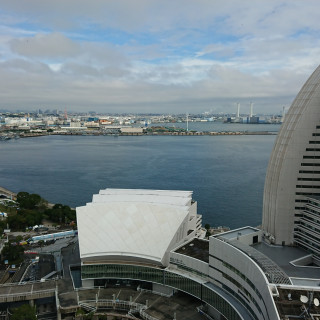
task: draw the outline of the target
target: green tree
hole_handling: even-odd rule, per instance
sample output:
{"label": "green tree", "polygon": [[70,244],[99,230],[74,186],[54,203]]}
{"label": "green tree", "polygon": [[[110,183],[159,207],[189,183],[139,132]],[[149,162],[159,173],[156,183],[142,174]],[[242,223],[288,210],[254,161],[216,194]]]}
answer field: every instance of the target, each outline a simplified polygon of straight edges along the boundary
{"label": "green tree", "polygon": [[15,213],[16,211],[16,207],[11,205],[9,202],[8,204],[4,205],[6,204],[0,204],[0,211],[8,213]]}
{"label": "green tree", "polygon": [[21,235],[17,235],[19,236],[16,236],[15,241],[16,242],[18,243],[23,240],[23,237]]}
{"label": "green tree", "polygon": [[8,260],[9,262],[9,264],[17,264],[23,261],[23,256],[24,248],[21,246],[17,245],[13,245],[9,243],[6,243],[1,253],[3,260]]}
{"label": "green tree", "polygon": [[210,224],[205,224],[206,234],[205,236],[208,238],[210,235],[211,237],[211,232],[209,231],[210,227]]}
{"label": "green tree", "polygon": [[60,204],[55,204],[52,209],[49,209],[45,211],[45,213],[51,221],[56,222],[60,224],[65,223],[76,220],[76,214],[75,210],[71,209],[69,206]]}
{"label": "green tree", "polygon": [[37,224],[41,224],[42,219],[44,214],[36,210],[20,209],[17,214],[13,214],[8,216],[7,221],[11,229],[16,230],[25,230],[26,227],[33,226]]}
{"label": "green tree", "polygon": [[20,207],[21,208],[30,209],[34,209],[41,201],[41,197],[37,194],[30,194],[27,192],[19,192],[17,195],[17,202],[19,203]]}
{"label": "green tree", "polygon": [[4,220],[0,219],[0,234],[3,234],[4,229],[6,229],[7,223],[7,219],[2,219]]}
{"label": "green tree", "polygon": [[13,230],[19,230],[23,228],[24,230],[27,225],[25,218],[20,214],[16,214],[14,215],[10,215],[7,219],[7,223],[8,221],[9,227]]}
{"label": "green tree", "polygon": [[26,202],[29,196],[29,193],[27,192],[19,192],[17,195],[17,201],[20,205],[20,207],[24,207],[24,205]]}
{"label": "green tree", "polygon": [[28,304],[25,304],[17,308],[13,309],[12,315],[10,318],[10,320],[36,320],[37,318],[36,313],[36,309]]}

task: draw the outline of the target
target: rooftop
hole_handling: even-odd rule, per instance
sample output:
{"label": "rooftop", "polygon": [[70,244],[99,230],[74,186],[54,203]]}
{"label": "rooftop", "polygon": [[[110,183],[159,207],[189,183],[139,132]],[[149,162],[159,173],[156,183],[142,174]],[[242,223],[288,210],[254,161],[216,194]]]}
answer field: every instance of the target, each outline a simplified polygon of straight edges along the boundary
{"label": "rooftop", "polygon": [[192,191],[171,190],[164,190],[144,189],[120,189],[106,188],[108,189],[103,189],[99,191],[99,194],[110,195],[158,195],[174,197],[188,197],[192,196]]}
{"label": "rooftop", "polygon": [[93,196],[93,201],[85,206],[77,207],[77,222],[79,233],[80,254],[81,259],[106,258],[114,260],[127,260],[132,258],[159,264],[165,263],[169,251],[182,242],[184,236],[182,232],[191,206],[192,191],[147,190],[137,189],[106,189]]}
{"label": "rooftop", "polygon": [[[293,320],[295,319],[319,319],[320,307],[314,304],[314,298],[320,300],[320,296],[319,292],[305,291],[307,290],[286,289],[278,288],[279,296],[275,298],[275,303],[280,316],[283,319]],[[306,314],[305,310],[304,305],[299,298],[302,296],[308,297],[307,312]],[[308,313],[310,316],[307,316]],[[311,314],[313,317],[311,318]]]}
{"label": "rooftop", "polygon": [[192,257],[193,258],[209,263],[209,241],[207,240],[199,239],[195,238],[190,242],[182,246],[176,250],[174,251],[177,253]]}
{"label": "rooftop", "polygon": [[92,203],[121,202],[139,202],[160,204],[176,206],[183,207],[187,207],[191,205],[192,197],[192,191],[161,190],[141,189],[116,189],[108,188],[99,191],[99,194],[93,195]]}
{"label": "rooftop", "polygon": [[242,236],[251,234],[260,231],[259,229],[248,226],[241,228],[225,232],[216,235],[216,237],[223,238],[229,240],[235,239],[239,236]]}
{"label": "rooftop", "polygon": [[231,240],[224,240],[243,252],[247,255],[258,264],[263,271],[265,275],[270,283],[283,284],[291,284],[290,280],[287,274],[271,259],[263,253],[257,250],[253,247],[243,243],[235,239]]}
{"label": "rooftop", "polygon": [[310,253],[302,249],[297,247],[281,246],[273,246],[262,242],[253,246],[254,248],[265,255],[270,259],[276,263],[289,277],[306,278],[320,279],[320,268],[318,267],[298,266],[294,266],[291,262],[300,258],[308,256]]}

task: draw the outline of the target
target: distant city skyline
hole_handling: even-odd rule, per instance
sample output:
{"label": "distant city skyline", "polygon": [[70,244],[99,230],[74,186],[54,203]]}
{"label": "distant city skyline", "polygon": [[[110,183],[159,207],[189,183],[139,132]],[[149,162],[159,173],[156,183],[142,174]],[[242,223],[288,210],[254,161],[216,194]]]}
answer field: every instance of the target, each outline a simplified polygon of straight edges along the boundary
{"label": "distant city skyline", "polygon": [[0,105],[0,109],[14,110],[58,109],[82,112],[93,110],[99,113],[202,113],[206,111],[214,113],[235,113],[237,103],[241,103],[241,113],[248,113],[250,102],[254,102],[254,112],[258,114],[272,114],[281,112],[284,105],[289,108],[296,93],[319,63],[320,44],[319,33],[319,2],[315,0],[302,1],[296,0],[277,1],[273,0],[252,1],[164,0],[128,0],[94,1],[72,0],[45,2],[38,0],[23,1],[19,0],[0,1]]}
{"label": "distant city skyline", "polygon": [[[132,112],[97,112],[93,110],[87,111],[66,110],[50,109],[38,109],[34,110],[28,109],[18,109],[10,111],[6,109],[0,109],[0,118],[4,119],[7,117],[30,117],[35,116],[35,117],[50,116],[65,117],[67,114],[67,117],[79,116],[104,117],[132,117],[136,118],[143,117],[159,117],[182,118],[192,120],[192,118],[199,118],[223,117],[232,116],[233,118],[237,118],[237,111],[226,112],[222,112],[214,113],[212,110],[210,111],[191,113],[193,112],[184,113],[162,112],[164,113],[154,112],[134,112],[132,109]],[[271,114],[259,113],[253,113],[253,116],[263,116],[282,117],[284,110],[278,112],[270,113]],[[250,117],[249,111],[245,110],[239,113],[240,118]],[[287,111],[285,108],[285,115]]]}

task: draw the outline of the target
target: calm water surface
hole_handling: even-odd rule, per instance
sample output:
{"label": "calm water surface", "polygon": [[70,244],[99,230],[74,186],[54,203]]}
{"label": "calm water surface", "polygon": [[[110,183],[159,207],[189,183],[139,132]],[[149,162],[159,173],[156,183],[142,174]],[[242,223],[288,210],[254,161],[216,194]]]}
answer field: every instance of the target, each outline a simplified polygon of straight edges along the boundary
{"label": "calm water surface", "polygon": [[272,136],[153,136],[129,137],[95,136],[52,136],[12,140],[0,143],[0,185],[15,192],[22,191],[39,194],[50,202],[67,204],[73,207],[84,205],[91,200],[93,194],[104,188],[140,188],[163,189],[194,190],[194,198],[198,203],[198,212],[203,215],[203,221],[215,226],[224,225],[235,227],[246,225],[257,225],[261,223],[262,196],[266,169],[275,138],[273,134]]}

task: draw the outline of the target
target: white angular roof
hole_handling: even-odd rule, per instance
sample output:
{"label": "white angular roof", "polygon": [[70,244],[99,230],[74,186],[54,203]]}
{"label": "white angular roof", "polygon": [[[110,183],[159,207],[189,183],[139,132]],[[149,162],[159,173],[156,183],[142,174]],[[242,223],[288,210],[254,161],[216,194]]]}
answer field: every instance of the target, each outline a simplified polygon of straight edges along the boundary
{"label": "white angular roof", "polygon": [[[100,191],[99,195],[93,195],[93,202],[81,207],[77,207],[77,219],[79,235],[80,255],[81,259],[88,258],[103,257],[112,259],[139,258],[161,264],[166,253],[169,252],[176,243],[181,240],[181,235],[176,236],[177,232],[188,216],[193,192],[185,191],[106,189]],[[184,234],[187,230],[182,231]]]}
{"label": "white angular roof", "polygon": [[191,197],[193,192],[192,191],[176,190],[164,190],[144,189],[123,189],[107,188],[99,191],[99,194],[105,194],[114,195],[118,194],[127,195],[133,194],[138,195],[154,195],[163,196],[168,195],[172,197]]}
{"label": "white angular roof", "polygon": [[123,201],[127,202],[136,201],[141,201],[143,196],[143,202],[156,203],[161,203],[175,205],[187,205],[191,202],[192,198],[192,191],[161,190],[138,189],[105,189],[100,191],[98,195],[93,195],[93,202],[114,202]]}

